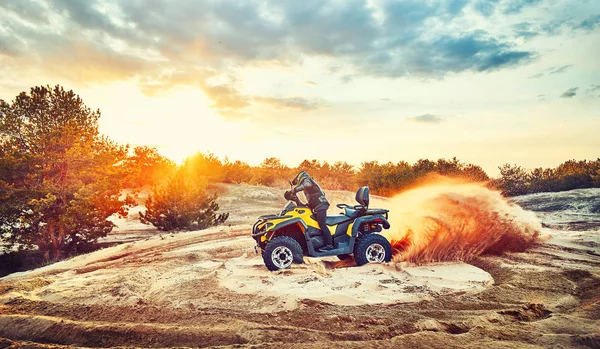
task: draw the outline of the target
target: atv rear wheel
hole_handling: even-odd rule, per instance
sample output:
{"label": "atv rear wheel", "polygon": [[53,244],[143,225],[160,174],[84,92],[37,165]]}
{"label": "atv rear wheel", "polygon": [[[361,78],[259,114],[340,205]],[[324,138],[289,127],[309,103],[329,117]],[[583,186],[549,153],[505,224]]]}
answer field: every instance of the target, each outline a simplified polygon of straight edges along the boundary
{"label": "atv rear wheel", "polygon": [[303,262],[303,257],[302,248],[296,240],[288,236],[279,236],[272,239],[267,245],[262,254],[263,259],[266,266],[270,271],[274,271],[282,269],[286,269],[290,267],[293,262],[298,264]]}
{"label": "atv rear wheel", "polygon": [[355,247],[354,254],[354,258],[358,267],[368,263],[379,263],[391,261],[392,255],[392,250],[391,245],[387,239],[383,236],[378,234],[368,234],[360,239]]}

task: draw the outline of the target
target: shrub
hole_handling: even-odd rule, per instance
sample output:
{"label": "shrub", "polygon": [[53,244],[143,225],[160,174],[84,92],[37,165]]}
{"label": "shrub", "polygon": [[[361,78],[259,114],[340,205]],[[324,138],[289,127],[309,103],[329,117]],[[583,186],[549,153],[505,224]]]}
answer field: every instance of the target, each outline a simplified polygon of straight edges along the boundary
{"label": "shrub", "polygon": [[142,223],[151,224],[163,231],[204,229],[208,227],[224,223],[230,214],[227,213],[217,214],[219,207],[216,201],[217,197],[216,193],[211,195],[207,193],[206,182],[195,182],[188,179],[181,170],[165,185],[153,188],[153,193],[148,196],[146,203],[146,211],[140,213],[140,219]]}

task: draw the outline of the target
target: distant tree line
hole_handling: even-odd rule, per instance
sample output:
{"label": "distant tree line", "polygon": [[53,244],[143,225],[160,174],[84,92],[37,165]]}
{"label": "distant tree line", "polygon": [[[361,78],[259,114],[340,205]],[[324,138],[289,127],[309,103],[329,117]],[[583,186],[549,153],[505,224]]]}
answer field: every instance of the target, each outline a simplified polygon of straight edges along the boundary
{"label": "distant tree line", "polygon": [[367,184],[375,195],[390,196],[413,186],[433,174],[475,182],[486,182],[489,188],[501,191],[504,196],[513,196],[541,192],[553,192],[584,188],[600,187],[600,158],[593,160],[568,160],[554,168],[536,168],[529,170],[517,165],[505,164],[499,167],[500,173],[497,178],[491,178],[480,166],[459,161],[457,158],[432,160],[421,159],[411,164],[405,161],[381,163],[374,161],[363,162],[357,167],[346,162],[338,161],[332,164],[314,159],[304,160],[294,167],[284,165],[278,157],[268,157],[257,167],[238,160],[230,161],[227,157],[222,160],[211,153],[196,153],[190,156],[179,166],[160,154],[155,148],[142,146],[133,148],[131,155],[126,157],[123,164],[126,173],[124,187],[134,190],[165,185],[178,173],[185,174],[185,178],[204,188],[215,183],[246,184],[284,188],[288,186],[288,180],[292,178],[300,171],[306,171],[316,178],[323,188],[331,190],[354,190]]}
{"label": "distant tree line", "polygon": [[458,178],[462,178],[472,181],[488,181],[489,177],[482,168],[476,165],[463,163],[456,158],[433,161],[422,159],[413,164],[403,161],[396,163],[380,163],[376,161],[364,162],[357,168],[345,162],[336,162],[332,165],[315,159],[303,161],[295,167],[289,167],[285,165],[276,157],[267,158],[258,166],[252,166],[240,161],[231,162],[226,158],[223,162],[212,154],[197,153],[184,161],[181,168],[210,183],[218,182],[227,183],[245,183],[249,184],[282,187],[288,186],[287,181],[300,171],[306,171],[317,180],[323,188],[331,190],[355,190],[362,185],[368,185],[375,194],[389,196],[414,185],[432,173]]}
{"label": "distant tree line", "polygon": [[535,168],[532,170],[527,170],[517,165],[506,164],[500,167],[500,177],[495,179],[490,182],[490,186],[499,190],[506,196],[513,196],[541,192],[554,192],[585,188],[596,188],[600,187],[600,157],[594,161],[582,160],[583,161],[569,160],[561,164],[555,168]]}
{"label": "distant tree line", "polygon": [[[363,162],[356,168],[346,162],[336,162],[332,165],[318,160],[305,160],[293,168],[285,165],[276,157],[266,158],[259,166],[253,166],[241,161],[232,162],[228,159],[221,160],[212,154],[196,153],[185,160],[179,169],[198,182],[209,183],[242,183],[283,188],[287,186],[287,181],[301,170],[309,172],[323,188],[331,190],[354,190],[367,184],[375,195],[390,196],[416,185],[433,173],[453,178],[458,178],[474,182],[486,182],[488,187],[501,191],[504,196],[512,196],[538,192],[561,191],[581,188],[600,187],[600,159],[593,161],[584,160],[580,161],[572,160],[567,161],[554,168],[538,168],[527,170],[519,166],[507,164],[499,167],[500,175],[496,178],[490,178],[480,166],[459,161],[457,158],[432,160],[421,159],[412,164],[404,161],[381,163],[374,161]],[[169,161],[163,158],[161,162]]]}

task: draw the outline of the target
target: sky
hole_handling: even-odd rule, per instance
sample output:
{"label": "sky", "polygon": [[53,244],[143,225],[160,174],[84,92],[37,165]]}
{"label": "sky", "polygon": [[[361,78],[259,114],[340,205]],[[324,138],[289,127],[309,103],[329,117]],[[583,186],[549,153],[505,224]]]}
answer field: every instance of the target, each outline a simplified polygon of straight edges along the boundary
{"label": "sky", "polygon": [[101,110],[100,131],[119,143],[153,146],[177,163],[198,150],[258,166],[266,157],[278,157],[286,166],[297,166],[304,158],[331,162],[346,161],[358,167],[363,161],[395,162],[457,157],[461,161],[479,165],[493,176],[504,163],[518,164],[526,168],[553,167],[569,159],[597,159],[600,155],[600,2],[596,0],[518,0],[304,1],[91,0],[1,0],[0,5],[0,98],[8,102],[34,86],[59,84],[78,93],[88,107]]}

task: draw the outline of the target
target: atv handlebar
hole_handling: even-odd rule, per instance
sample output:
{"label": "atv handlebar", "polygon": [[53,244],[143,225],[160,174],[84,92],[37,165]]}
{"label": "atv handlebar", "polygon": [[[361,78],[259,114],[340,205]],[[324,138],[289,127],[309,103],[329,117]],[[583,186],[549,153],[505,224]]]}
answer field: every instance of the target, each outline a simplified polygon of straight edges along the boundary
{"label": "atv handlebar", "polygon": [[287,200],[292,200],[293,202],[293,198],[297,198],[297,196],[290,191],[286,191],[284,194],[284,198]]}
{"label": "atv handlebar", "polygon": [[284,197],[286,200],[293,201],[299,207],[303,207],[307,205],[302,204],[296,194],[291,191],[287,191],[284,193]]}

